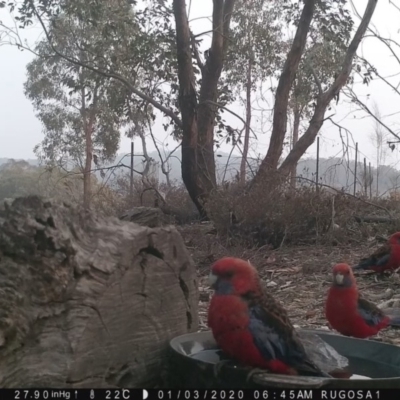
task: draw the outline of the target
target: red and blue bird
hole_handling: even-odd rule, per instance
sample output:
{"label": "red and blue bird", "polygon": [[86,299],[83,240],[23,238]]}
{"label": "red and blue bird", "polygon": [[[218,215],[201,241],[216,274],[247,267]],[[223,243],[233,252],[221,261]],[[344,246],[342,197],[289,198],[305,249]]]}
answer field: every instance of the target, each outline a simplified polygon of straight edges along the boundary
{"label": "red and blue bird", "polygon": [[380,247],[372,254],[368,257],[361,259],[359,263],[355,266],[353,266],[353,270],[371,270],[379,273],[383,273],[385,271],[391,271],[395,270],[400,267],[400,232],[397,232],[391,236],[387,243]]}
{"label": "red and blue bird", "polygon": [[325,309],[326,318],[331,326],[341,334],[358,338],[366,338],[376,335],[380,330],[391,326],[396,327],[400,327],[400,318],[387,315],[379,308],[374,304],[361,297],[358,291],[355,278],[349,265],[342,263],[334,266],[333,271],[333,281],[326,300]]}
{"label": "red and blue bird", "polygon": [[285,310],[267,291],[262,288],[259,276],[255,268],[246,261],[236,258],[227,257],[219,260],[211,267],[210,282],[215,291],[210,303],[208,314],[208,324],[217,343],[226,355],[246,366],[263,369],[279,374],[332,377],[321,371],[309,358]]}

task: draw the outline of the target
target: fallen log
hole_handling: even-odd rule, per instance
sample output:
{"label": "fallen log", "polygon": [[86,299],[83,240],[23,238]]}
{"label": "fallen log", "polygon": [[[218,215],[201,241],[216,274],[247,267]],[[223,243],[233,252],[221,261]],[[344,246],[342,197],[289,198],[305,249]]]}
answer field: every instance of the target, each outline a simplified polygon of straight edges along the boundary
{"label": "fallen log", "polygon": [[14,200],[12,205],[5,204],[0,210],[0,386],[6,388],[48,387],[81,388],[128,387],[148,387],[159,385],[170,338],[198,329],[198,293],[195,267],[179,233],[173,226],[152,229],[113,218],[104,219],[65,204],[55,204],[33,196]]}

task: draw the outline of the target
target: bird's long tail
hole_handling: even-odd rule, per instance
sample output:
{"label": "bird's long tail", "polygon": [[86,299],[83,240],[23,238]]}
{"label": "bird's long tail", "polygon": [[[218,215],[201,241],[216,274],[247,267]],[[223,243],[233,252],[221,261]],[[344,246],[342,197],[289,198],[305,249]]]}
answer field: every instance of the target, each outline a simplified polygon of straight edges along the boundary
{"label": "bird's long tail", "polygon": [[400,317],[391,317],[389,324],[391,327],[395,327],[400,328]]}
{"label": "bird's long tail", "polygon": [[321,377],[331,378],[333,377],[329,374],[323,371],[314,363],[310,361],[305,361],[301,366],[299,369],[300,375],[308,376]]}
{"label": "bird's long tail", "polygon": [[359,262],[360,263],[352,267],[353,270],[360,270],[369,269],[374,265],[374,261],[370,258],[366,259],[364,259]]}
{"label": "bird's long tail", "polygon": [[400,308],[390,308],[388,309],[383,309],[382,311],[390,318],[389,325],[389,326],[393,327],[400,328]]}

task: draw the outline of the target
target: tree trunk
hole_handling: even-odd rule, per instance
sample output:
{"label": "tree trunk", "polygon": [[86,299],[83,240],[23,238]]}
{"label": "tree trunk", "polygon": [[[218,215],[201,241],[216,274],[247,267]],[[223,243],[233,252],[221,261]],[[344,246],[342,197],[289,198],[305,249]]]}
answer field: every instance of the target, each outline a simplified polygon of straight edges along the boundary
{"label": "tree trunk", "polygon": [[379,171],[380,157],[380,153],[379,144],[378,142],[377,151],[377,160],[376,177],[376,198],[380,197],[379,196]]}
{"label": "tree trunk", "polygon": [[246,169],[248,150],[249,146],[250,130],[251,119],[252,115],[251,104],[252,75],[252,56],[250,55],[248,62],[247,74],[246,93],[246,121],[244,141],[243,151],[240,168],[240,183],[244,186],[246,179]]}
{"label": "tree trunk", "polygon": [[308,33],[313,16],[316,0],[305,0],[303,9],[296,34],[281,74],[276,92],[273,120],[272,132],[269,147],[266,156],[262,162],[255,178],[255,182],[262,180],[262,178],[268,171],[277,169],[279,160],[281,156],[283,148],[283,144],[287,128],[287,117],[289,96],[293,81],[301,59],[306,43]]}
{"label": "tree trunk", "polygon": [[[360,24],[347,50],[341,71],[332,85],[328,90],[319,95],[315,109],[314,114],[306,131],[298,141],[281,165],[277,170],[279,177],[284,178],[288,176],[303,154],[314,141],[324,121],[324,117],[326,109],[331,101],[340,91],[347,81],[351,72],[353,59],[360,43],[367,29],[377,4],[377,0],[368,0],[364,15]],[[309,28],[311,1],[305,3],[298,30],[295,37],[291,50],[288,55],[283,72],[281,76],[277,90],[274,114],[273,130],[270,144],[267,155],[263,161],[259,170],[252,184],[262,181],[267,172],[276,167],[281,154],[286,126],[287,100],[286,93],[288,89],[283,78],[289,79],[294,68],[298,66],[292,59],[300,59],[298,54],[300,43],[296,42],[296,38],[304,38],[300,31],[304,34],[304,31]]]}
{"label": "tree trunk", "polygon": [[[297,104],[294,112],[293,133],[292,144],[292,148],[294,147],[298,140],[299,136],[300,114],[301,114],[300,109],[298,105]],[[291,179],[290,184],[291,182],[291,188],[294,189],[296,188],[297,165],[297,163],[296,162],[291,169]]]}
{"label": "tree trunk", "polygon": [[313,117],[307,130],[298,141],[284,161],[278,169],[279,176],[288,176],[294,164],[297,164],[300,158],[314,141],[324,121],[325,112],[330,102],[340,91],[342,87],[346,84],[351,72],[353,59],[360,43],[367,29],[377,4],[377,0],[369,0],[363,18],[348,48],[342,67],[342,69],[332,86],[318,98]]}
{"label": "tree trunk", "polygon": [[179,102],[182,119],[182,178],[190,196],[199,211],[201,218],[206,220],[206,203],[209,196],[216,185],[214,150],[214,126],[217,109],[215,104],[217,100],[217,86],[222,71],[224,55],[228,44],[228,38],[231,15],[234,7],[235,0],[215,0],[213,10],[213,36],[208,58],[205,65],[199,64],[202,74],[202,80],[198,102],[196,87],[196,82],[192,60],[192,50],[197,51],[193,46],[187,16],[185,0],[173,0],[173,7],[176,25],[176,35],[179,85]]}
{"label": "tree trunk", "polygon": [[153,229],[113,218],[102,219],[89,212],[76,209],[66,204],[55,204],[32,196],[16,199],[11,205],[0,209],[0,269],[2,277],[0,284],[0,387],[5,388],[59,387],[70,388],[152,387],[157,384],[166,387],[161,378],[167,357],[168,343],[173,337],[198,330],[198,297],[196,269],[179,233],[172,225]]}

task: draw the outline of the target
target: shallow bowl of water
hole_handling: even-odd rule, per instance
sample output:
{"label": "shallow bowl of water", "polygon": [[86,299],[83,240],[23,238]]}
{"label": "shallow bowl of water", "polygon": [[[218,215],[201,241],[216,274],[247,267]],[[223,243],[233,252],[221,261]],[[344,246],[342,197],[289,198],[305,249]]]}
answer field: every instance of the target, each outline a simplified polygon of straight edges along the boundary
{"label": "shallow bowl of water", "polygon": [[249,368],[241,366],[233,361],[224,365],[215,374],[215,364],[227,358],[218,347],[210,331],[193,333],[180,336],[171,340],[170,345],[169,369],[171,373],[170,384],[175,387],[184,388],[260,388],[274,386],[284,388],[347,388],[352,389],[395,388],[400,389],[400,347],[371,340],[366,340],[351,338],[320,330],[302,330],[302,332],[315,334],[349,360],[349,370],[339,378],[297,377],[268,374],[257,375],[247,383],[246,378],[249,372]]}

